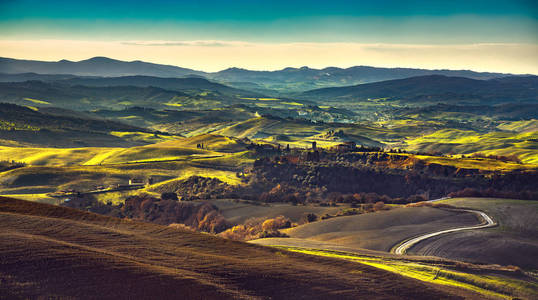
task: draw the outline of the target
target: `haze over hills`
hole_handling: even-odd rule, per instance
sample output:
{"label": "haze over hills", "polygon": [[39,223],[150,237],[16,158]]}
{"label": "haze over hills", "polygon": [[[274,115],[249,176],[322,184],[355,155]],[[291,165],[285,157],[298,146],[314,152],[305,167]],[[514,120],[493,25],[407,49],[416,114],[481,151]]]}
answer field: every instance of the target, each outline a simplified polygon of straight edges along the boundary
{"label": "haze over hills", "polygon": [[23,73],[32,72],[42,74],[69,74],[83,76],[113,76],[142,75],[166,77],[180,77],[192,74],[203,74],[203,72],[196,71],[189,69],[174,66],[149,63],[138,61],[127,62],[103,57],[94,57],[89,59],[76,62],[66,60],[62,60],[55,62],[26,60],[21,60],[6,58],[0,58],[0,69],[4,73]]}
{"label": "haze over hills", "polygon": [[175,78],[166,78],[151,76],[136,75],[135,76],[88,78],[80,78],[82,77],[67,79],[60,82],[71,85],[81,85],[101,87],[110,86],[127,86],[148,87],[152,86],[175,91],[191,90],[210,90],[225,94],[234,94],[241,95],[245,97],[251,96],[249,97],[261,96],[259,94],[247,91],[237,89],[218,83],[210,81],[204,78],[195,77]]}
{"label": "haze over hills", "polygon": [[[472,300],[476,295],[459,290],[460,285],[483,295],[533,297],[535,284],[525,271],[534,267],[528,254],[520,260],[487,260],[488,264],[509,263],[513,266],[476,265],[471,247],[463,263],[419,258],[420,264],[380,252],[365,259],[350,253],[376,250],[389,251],[393,245],[413,235],[440,229],[474,225],[476,220],[459,218],[456,213],[443,211],[444,207],[398,209],[405,204],[456,194],[535,199],[537,166],[537,76],[516,76],[485,79],[429,75],[348,86],[293,92],[318,84],[333,84],[337,81],[305,80],[304,73],[314,74],[313,69],[287,69],[282,72],[297,75],[277,78],[279,71],[267,73],[275,79],[251,76],[259,82],[234,82],[232,87],[210,74],[181,77],[137,75],[107,77],[36,73],[0,74],[0,103],[0,122],[0,194],[65,206],[121,218],[189,228],[210,234],[181,233],[179,239],[204,238],[199,248],[221,245],[219,257],[196,249],[203,267],[184,260],[184,255],[194,244],[173,246],[153,265],[156,248],[130,240],[126,243],[150,249],[149,253],[132,252],[115,237],[94,236],[90,239],[104,245],[111,260],[93,273],[78,269],[76,282],[87,282],[97,274],[106,274],[124,265],[125,254],[138,265],[144,261],[149,269],[137,269],[151,287],[153,275],[182,274],[184,268],[196,277],[227,281],[223,294],[295,299],[296,287],[282,292],[268,285],[281,286],[286,277],[309,288],[301,296],[329,298],[310,288],[317,278],[295,274],[335,263],[315,256],[298,262],[303,267],[289,268],[292,252],[265,249],[260,259],[248,254],[249,247],[209,235],[241,241],[291,235],[291,239],[269,244],[310,254],[314,247],[319,255],[349,259],[427,282],[446,282],[457,295]],[[369,280],[367,275],[345,261],[340,261],[346,268],[341,280],[339,269],[319,276],[335,276],[325,291],[332,297],[375,295],[363,285],[359,292],[346,286],[359,286],[350,279]],[[67,290],[65,284],[51,285],[40,280],[48,270],[38,270],[38,277],[26,277],[14,263],[9,268],[9,289],[22,294],[35,292],[32,287],[19,287],[28,280],[46,288],[36,294],[76,295],[79,289]],[[21,255],[7,247],[9,243],[53,257],[48,246],[29,242],[19,236],[7,235],[10,239],[1,252],[13,259],[34,264],[40,259],[21,259]],[[160,245],[175,245],[175,229],[163,227],[155,229],[165,235],[140,233],[128,226],[121,229],[138,239],[157,241]],[[405,278],[394,278],[378,298],[392,299],[397,285],[409,294],[400,298],[418,299],[415,290],[438,285],[420,284],[418,289]],[[408,218],[400,218],[402,211],[425,213],[412,234]],[[383,248],[369,248],[361,243],[367,230],[370,242],[382,236]],[[513,245],[535,244],[535,238],[510,237]],[[61,261],[73,266],[77,254],[63,251]],[[27,230],[39,225],[19,226],[15,216],[9,230]],[[81,229],[100,225],[67,218]],[[338,224],[356,217],[365,220],[344,228]],[[57,225],[49,216],[33,215],[29,218]],[[229,267],[244,258],[253,259],[254,266],[240,262],[241,268]],[[438,220],[441,213],[446,216],[442,223],[427,227],[428,220]],[[45,208],[11,201],[25,210]],[[78,248],[89,249],[79,236],[73,234]],[[315,235],[293,235],[313,227]],[[71,236],[55,236],[62,243],[71,242]],[[454,258],[433,245],[440,257]],[[289,275],[277,263],[283,259],[288,266]],[[373,282],[378,291],[385,284],[381,279]],[[512,248],[504,244],[498,247],[499,254]],[[375,234],[369,224],[381,225]],[[225,252],[234,244],[234,256]],[[265,278],[264,288],[259,288],[260,277]],[[267,268],[266,257],[276,269]],[[327,232],[321,240],[315,232]],[[243,283],[253,277],[254,286]],[[287,90],[285,94],[266,87]],[[74,211],[54,210],[68,215]],[[505,277],[512,281],[510,286],[505,285]],[[84,264],[93,264],[93,255]],[[326,251],[352,251],[347,254]],[[79,211],[77,218],[88,217]],[[155,266],[167,272],[155,272]],[[108,232],[106,225],[98,229]]]}
{"label": "haze over hills", "polygon": [[143,75],[147,76],[168,77],[203,76],[239,88],[253,87],[258,91],[265,91],[272,90],[286,93],[304,91],[317,88],[351,85],[417,76],[436,75],[454,76],[478,79],[489,79],[507,76],[511,74],[484,72],[477,72],[466,70],[433,70],[406,68],[382,68],[367,66],[358,66],[347,68],[330,67],[322,69],[314,69],[306,67],[298,68],[289,68],[273,71],[258,71],[235,68],[231,68],[213,73],[194,70],[174,66],[135,61],[128,62],[102,57],[96,57],[76,62],[64,60],[55,62],[24,60],[20,60],[8,58],[0,58],[0,67],[1,73],[15,74],[31,72],[41,74],[68,74],[80,76],[106,76],[104,77]]}
{"label": "haze over hills", "polygon": [[287,68],[275,71],[254,71],[236,68],[230,68],[210,75],[211,78],[225,82],[229,82],[233,85],[237,82],[254,82],[260,84],[265,87],[282,91],[296,91],[314,89],[318,87],[343,86],[419,76],[434,75],[439,75],[465,77],[476,79],[489,79],[501,77],[509,75],[500,73],[483,73],[466,70],[431,70],[407,68],[386,68],[366,66],[353,66],[355,67],[344,68],[330,67],[322,69],[314,69],[306,67],[296,68]]}
{"label": "haze over hills", "polygon": [[538,50],[536,5],[529,0],[379,1],[209,1],[0,0],[0,299],[272,299],[463,300],[538,299]]}
{"label": "haze over hills", "polygon": [[390,100],[403,100],[409,102],[474,102],[486,104],[493,104],[507,102],[533,102],[538,101],[538,95],[535,90],[538,85],[538,76],[512,77],[482,80],[460,77],[450,77],[438,75],[423,76],[413,77],[351,86],[326,88],[307,91],[301,94],[301,98],[318,99],[329,101],[364,100],[380,98],[386,98]]}

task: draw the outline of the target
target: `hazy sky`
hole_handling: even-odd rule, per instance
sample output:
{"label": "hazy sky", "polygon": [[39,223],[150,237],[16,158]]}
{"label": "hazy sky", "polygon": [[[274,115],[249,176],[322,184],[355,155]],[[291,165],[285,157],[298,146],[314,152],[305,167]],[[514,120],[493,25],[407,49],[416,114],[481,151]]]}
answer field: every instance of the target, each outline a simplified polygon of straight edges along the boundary
{"label": "hazy sky", "polygon": [[233,66],[254,69],[277,69],[289,66],[308,66],[312,67],[365,65],[460,69],[538,74],[538,6],[535,1],[471,1],[387,1],[383,0],[371,1],[297,1],[221,0],[189,1],[156,0],[148,1],[68,1],[0,0],[0,56],[29,59],[50,60],[68,59],[77,60],[98,56],[105,56],[125,60],[141,60],[178,65],[201,70],[214,71]]}

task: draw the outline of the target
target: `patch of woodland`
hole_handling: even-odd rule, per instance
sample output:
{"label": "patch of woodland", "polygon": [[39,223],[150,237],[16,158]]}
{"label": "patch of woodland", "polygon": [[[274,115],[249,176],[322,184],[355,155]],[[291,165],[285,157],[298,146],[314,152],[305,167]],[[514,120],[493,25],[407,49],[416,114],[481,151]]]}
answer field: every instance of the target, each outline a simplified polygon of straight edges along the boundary
{"label": "patch of woodland", "polygon": [[255,161],[252,169],[245,173],[245,185],[238,188],[237,192],[243,199],[253,199],[263,202],[320,203],[340,202],[345,203],[375,203],[379,201],[386,203],[404,204],[442,197],[468,189],[479,191],[483,196],[507,197],[523,199],[536,199],[538,188],[534,182],[538,182],[538,172],[533,170],[495,171],[461,168],[433,163],[428,163],[407,155],[396,155],[383,152],[354,152],[346,153],[315,151],[301,154],[296,159],[287,155],[262,158]]}
{"label": "patch of woodland", "polygon": [[234,188],[226,183],[216,178],[210,178],[198,176],[193,176],[182,180],[178,180],[163,184],[154,188],[152,191],[160,193],[173,193],[177,195],[177,198],[183,201],[189,201],[201,199],[224,198],[238,198],[238,196],[234,194]]}
{"label": "patch of woodland", "polygon": [[135,196],[128,197],[125,202],[117,205],[110,202],[104,203],[97,200],[91,195],[82,195],[71,198],[61,205],[105,215],[122,218],[126,218],[164,225],[177,224],[183,224],[198,231],[217,233],[226,230],[230,225],[220,213],[217,207],[208,202],[187,202],[179,201],[170,194],[164,193],[161,199],[144,194]]}
{"label": "patch of woodland", "polygon": [[252,218],[248,219],[242,224],[234,226],[219,234],[221,237],[234,240],[246,241],[260,238],[279,237],[290,237],[279,230],[282,229],[289,228],[297,225],[292,223],[290,219],[283,216],[278,216],[274,218]]}

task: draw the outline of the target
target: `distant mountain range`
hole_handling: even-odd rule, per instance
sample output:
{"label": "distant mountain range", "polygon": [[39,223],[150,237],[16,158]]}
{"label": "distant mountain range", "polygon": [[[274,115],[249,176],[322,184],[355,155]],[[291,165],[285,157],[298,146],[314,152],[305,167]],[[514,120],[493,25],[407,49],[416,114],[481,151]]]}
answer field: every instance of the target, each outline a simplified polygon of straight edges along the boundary
{"label": "distant mountain range", "polygon": [[117,76],[140,75],[163,77],[183,77],[189,75],[202,75],[206,73],[175,66],[156,64],[139,61],[126,62],[103,57],[96,57],[76,62],[64,60],[53,62],[26,60],[21,60],[6,58],[0,58],[0,72],[12,74],[17,73],[59,74],[68,74],[80,76],[103,76],[108,77]]}
{"label": "distant mountain range", "polygon": [[[264,93],[288,93],[301,92],[318,88],[343,86],[419,76],[434,75],[440,75],[462,77],[484,80],[508,76],[512,74],[478,72],[463,70],[431,70],[407,68],[381,68],[365,66],[358,66],[347,68],[340,68],[332,67],[321,69],[312,69],[307,67],[297,68],[287,68],[276,71],[257,71],[235,68],[231,68],[217,72],[211,73],[173,66],[136,61],[129,62],[116,60],[104,57],[96,57],[76,62],[65,60],[51,62],[0,58],[0,73],[11,74],[25,73],[48,74],[54,74],[55,79],[66,79],[65,75],[112,77],[133,76],[138,75],[160,77],[186,77],[201,76],[234,87]],[[23,81],[24,76],[12,75],[11,80],[16,81]]]}
{"label": "distant mountain range", "polygon": [[406,103],[426,102],[431,103],[469,103],[492,104],[512,102],[523,102],[536,103],[538,99],[538,76],[509,77],[484,80],[479,80],[461,77],[450,77],[437,75],[415,77],[342,87],[324,88],[304,92],[298,97],[311,100],[336,101],[365,101],[378,99],[383,101],[392,100],[400,100]]}

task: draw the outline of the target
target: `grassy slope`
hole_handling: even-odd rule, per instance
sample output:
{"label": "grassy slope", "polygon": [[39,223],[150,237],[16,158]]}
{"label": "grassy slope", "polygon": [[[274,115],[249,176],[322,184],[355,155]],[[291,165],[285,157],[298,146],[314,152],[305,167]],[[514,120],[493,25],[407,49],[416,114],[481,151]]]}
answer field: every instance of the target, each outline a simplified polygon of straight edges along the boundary
{"label": "grassy slope", "polygon": [[202,135],[193,136],[188,138],[182,139],[173,140],[160,143],[153,145],[156,147],[166,148],[175,147],[184,147],[195,148],[199,144],[204,144],[204,148],[210,149],[211,151],[226,152],[237,152],[245,150],[245,144],[242,143],[233,138],[212,134],[200,134]]}
{"label": "grassy slope", "polygon": [[538,270],[538,265],[536,258],[538,251],[538,201],[480,198],[457,198],[441,201],[450,205],[478,209],[484,211],[499,223],[498,227],[489,229],[468,231],[439,236],[420,243],[411,249],[411,253],[426,255],[432,255],[454,259],[485,263],[496,263],[506,265],[516,265],[526,269]]}
{"label": "grassy slope", "polygon": [[[182,161],[160,162],[94,166],[63,166],[59,167],[47,166],[33,166],[20,168],[0,173],[0,194],[27,194],[33,198],[38,199],[37,195],[29,195],[59,190],[74,189],[81,191],[93,190],[97,186],[101,185],[108,186],[118,184],[127,184],[129,179],[136,179],[142,181],[152,176],[156,183],[140,192],[151,191],[154,185],[162,184],[162,180],[175,180],[184,179],[194,175],[220,179],[230,184],[239,184],[240,182],[234,170],[230,170],[227,166],[220,165],[218,161],[214,162],[209,160],[201,159],[192,161]],[[109,193],[101,195],[101,199],[105,200]],[[113,201],[118,195],[111,195]]]}
{"label": "grassy slope", "polygon": [[502,130],[519,132],[538,131],[538,120],[532,119],[530,120],[516,121],[508,122],[504,122],[501,124],[496,127]]}
{"label": "grassy slope", "polygon": [[208,235],[189,232],[173,228],[106,217],[65,208],[5,198],[0,198],[0,251],[2,259],[0,294],[13,298],[25,298],[39,296],[65,298],[155,298],[221,299],[230,298],[264,298],[268,297],[282,299],[314,298],[423,299],[456,299],[438,286],[426,284],[362,264],[331,258],[315,257],[221,239]]}
{"label": "grassy slope", "polygon": [[407,148],[413,151],[440,151],[446,153],[468,154],[477,153],[501,155],[517,155],[523,162],[527,163],[538,164],[538,131],[534,130],[519,133],[515,132],[493,132],[482,134],[470,130],[444,129],[418,138],[406,140]]}

